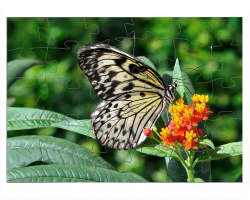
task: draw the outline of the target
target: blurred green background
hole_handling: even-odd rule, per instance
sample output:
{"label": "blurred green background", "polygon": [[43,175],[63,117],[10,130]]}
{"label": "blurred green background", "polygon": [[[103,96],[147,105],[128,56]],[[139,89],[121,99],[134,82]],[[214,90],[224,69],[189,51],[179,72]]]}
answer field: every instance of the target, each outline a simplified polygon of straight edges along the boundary
{"label": "blurred green background", "polygon": [[[7,18],[7,57],[8,61],[24,58],[30,58],[44,62],[44,65],[38,65],[26,71],[8,90],[9,105],[16,107],[42,108],[64,114],[76,119],[90,119],[91,110],[101,101],[91,88],[83,72],[78,68],[76,53],[81,46],[92,43],[105,42],[137,56],[146,56],[152,61],[161,75],[164,71],[173,69],[176,57],[178,58],[183,72],[202,66],[189,74],[197,93],[209,95],[210,99],[208,104],[213,112],[206,122],[207,137],[213,140],[215,146],[242,140],[242,24],[242,18]],[[76,133],[54,128],[8,132],[8,137],[24,135],[49,135],[66,139],[91,149],[113,165],[120,171],[132,171],[142,176],[149,181],[166,181],[166,167],[164,158],[142,155],[138,152],[132,151],[114,151],[110,149],[105,149],[91,139]],[[228,182],[235,181],[242,172],[242,156],[238,156],[211,162],[212,168],[211,174],[213,182]]]}

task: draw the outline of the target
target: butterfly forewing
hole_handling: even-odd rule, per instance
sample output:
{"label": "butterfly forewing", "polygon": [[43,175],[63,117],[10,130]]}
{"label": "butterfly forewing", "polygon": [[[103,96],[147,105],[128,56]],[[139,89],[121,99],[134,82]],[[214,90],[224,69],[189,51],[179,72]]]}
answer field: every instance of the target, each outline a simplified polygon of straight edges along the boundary
{"label": "butterfly forewing", "polygon": [[163,97],[165,93],[166,87],[163,81],[157,72],[135,57],[114,47],[103,44],[95,44],[93,45],[86,45],[79,49],[78,54],[78,63],[80,67],[84,72],[97,95],[103,100],[95,109],[92,113],[91,116],[93,134],[100,143],[105,146],[116,149],[128,149],[135,148],[147,138],[142,132],[144,127],[151,129],[153,125],[159,117],[166,105],[167,101]]}
{"label": "butterfly forewing", "polygon": [[79,49],[78,54],[78,63],[80,67],[84,72],[97,95],[104,100],[110,100],[115,96],[125,92],[136,91],[156,91],[160,89],[162,90],[166,89],[164,83],[158,73],[141,61],[131,55],[111,46],[102,44],[98,44],[94,45],[88,45],[83,47]]}

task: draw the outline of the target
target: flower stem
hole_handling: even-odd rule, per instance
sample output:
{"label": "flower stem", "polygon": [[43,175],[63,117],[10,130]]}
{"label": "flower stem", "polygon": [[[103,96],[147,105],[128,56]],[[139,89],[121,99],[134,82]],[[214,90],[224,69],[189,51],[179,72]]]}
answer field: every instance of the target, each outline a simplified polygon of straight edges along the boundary
{"label": "flower stem", "polygon": [[178,148],[176,149],[175,150],[176,154],[178,155],[179,160],[186,169],[188,167],[182,155],[181,154],[181,153]]}
{"label": "flower stem", "polygon": [[190,168],[186,168],[188,178],[187,181],[190,182],[194,182],[194,177],[195,179],[194,174],[194,172],[192,167]]}
{"label": "flower stem", "polygon": [[198,159],[197,159],[193,162],[192,167],[193,168],[194,168],[198,162]]}
{"label": "flower stem", "polygon": [[188,178],[187,181],[190,182],[194,182],[194,178],[195,178],[194,174],[194,170],[193,170],[195,165],[193,165],[193,161],[195,153],[195,151],[186,151],[186,152],[188,156],[187,160],[186,161],[187,167],[184,166],[186,170]]}
{"label": "flower stem", "polygon": [[149,137],[161,144],[162,142],[158,140],[154,137]]}
{"label": "flower stem", "polygon": [[160,139],[160,136],[158,132],[154,131],[153,132],[157,134]]}

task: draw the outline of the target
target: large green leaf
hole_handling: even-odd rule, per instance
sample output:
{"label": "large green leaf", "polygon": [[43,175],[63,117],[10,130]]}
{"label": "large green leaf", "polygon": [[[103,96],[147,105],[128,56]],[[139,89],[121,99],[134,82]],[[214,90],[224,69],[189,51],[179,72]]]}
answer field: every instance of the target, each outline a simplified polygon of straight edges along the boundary
{"label": "large green leaf", "polygon": [[60,128],[64,129],[78,133],[82,134],[95,139],[95,138],[92,133],[91,128],[92,130],[91,121],[92,120],[68,120],[70,121],[65,121],[52,124],[51,126]]}
{"label": "large green leaf", "polygon": [[21,78],[20,76],[28,69],[33,66],[38,65],[44,64],[42,62],[34,60],[28,59],[17,59],[19,60],[14,60],[7,63],[7,88],[8,88],[18,79],[16,78]]}
{"label": "large green leaf", "polygon": [[241,155],[242,153],[242,142],[232,142],[234,143],[230,143],[223,145],[219,146],[214,149],[210,149],[204,152],[198,156],[197,161],[198,162],[207,162],[209,161],[221,159],[233,156]]}
{"label": "large green leaf", "polygon": [[61,114],[55,112],[43,110],[41,109],[28,108],[8,107],[7,110],[7,130],[10,131],[14,130],[31,129],[47,127],[50,127],[52,123],[73,120],[73,119]]}
{"label": "large green leaf", "polygon": [[146,182],[146,180],[139,176],[133,173],[123,173],[108,169],[97,167],[82,166],[70,165],[41,165],[39,166],[33,166],[20,168],[16,169],[12,169],[7,171],[7,181],[10,182]]}
{"label": "large green leaf", "polygon": [[185,88],[183,84],[182,77],[182,72],[181,72],[178,59],[176,59],[176,60],[173,72],[173,80],[178,84],[177,91],[180,94],[181,98],[184,98]]}
{"label": "large green leaf", "polygon": [[11,169],[15,168],[24,167],[31,165],[37,165],[41,164],[46,165],[54,164],[65,165],[76,165],[105,168],[115,170],[115,168],[103,159],[98,155],[92,152],[88,149],[67,140],[62,139],[49,136],[21,136],[17,137],[7,138],[7,169]]}
{"label": "large green leaf", "polygon": [[185,169],[181,163],[177,159],[169,157],[165,157],[165,159],[167,170],[167,176],[169,180],[169,178],[174,182],[187,182],[187,174]]}

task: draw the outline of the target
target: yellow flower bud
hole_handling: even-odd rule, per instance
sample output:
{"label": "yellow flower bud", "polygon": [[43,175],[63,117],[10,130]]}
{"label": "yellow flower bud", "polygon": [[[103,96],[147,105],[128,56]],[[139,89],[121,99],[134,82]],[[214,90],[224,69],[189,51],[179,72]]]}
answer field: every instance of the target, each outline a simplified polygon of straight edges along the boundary
{"label": "yellow flower bud", "polygon": [[191,98],[193,102],[198,102],[199,100],[199,96],[201,95],[195,94],[194,94],[192,98]]}
{"label": "yellow flower bud", "polygon": [[204,99],[204,103],[207,103],[209,100],[209,98],[207,94]]}
{"label": "yellow flower bud", "polygon": [[207,103],[209,99],[208,95],[200,95],[199,100],[201,103]]}
{"label": "yellow flower bud", "polygon": [[179,99],[178,102],[182,104],[184,103],[184,100],[183,99]]}
{"label": "yellow flower bud", "polygon": [[154,124],[152,127],[154,132],[157,132],[157,128]]}

